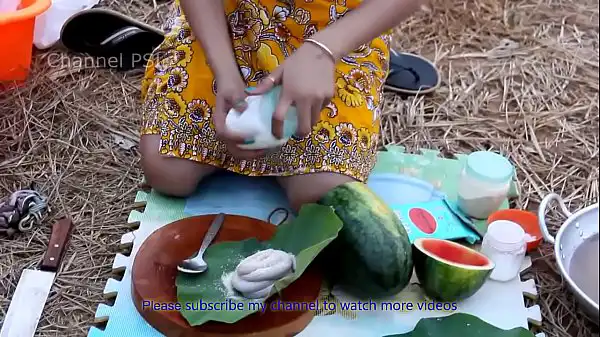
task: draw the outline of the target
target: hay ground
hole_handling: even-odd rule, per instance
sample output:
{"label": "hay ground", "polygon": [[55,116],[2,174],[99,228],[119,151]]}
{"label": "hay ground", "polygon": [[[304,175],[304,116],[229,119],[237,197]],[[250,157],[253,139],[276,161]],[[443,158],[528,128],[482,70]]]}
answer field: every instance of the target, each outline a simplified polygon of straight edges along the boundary
{"label": "hay ground", "polygon": [[[594,0],[454,0],[435,2],[397,30],[396,48],[422,54],[438,63],[443,76],[443,85],[433,96],[403,99],[392,94],[387,95],[382,125],[383,142],[406,145],[408,149],[435,148],[446,154],[483,149],[501,150],[517,165],[521,194],[516,206],[535,210],[541,198],[549,192],[559,193],[573,210],[598,201],[598,41],[598,2]],[[101,69],[71,67],[72,62],[49,65],[60,49],[36,54],[35,77],[29,85],[17,90],[0,93],[0,197],[34,183],[50,198],[53,208],[48,224],[63,215],[71,215],[76,225],[69,251],[38,329],[39,336],[86,335],[98,303],[103,302],[102,293],[120,238],[128,229],[126,223],[141,176],[136,149],[124,150],[115,144],[113,137],[117,135],[134,142],[138,140],[140,72],[114,73]],[[535,277],[540,288],[539,303],[543,311],[545,336],[599,336],[598,330],[584,321],[572,298],[557,275],[551,247],[544,244],[534,261]],[[47,242],[49,229],[45,227],[12,239],[0,238],[0,317],[4,316],[22,268],[32,266],[40,259]],[[104,4],[155,25],[164,22],[167,4],[132,0]],[[557,214],[550,214],[554,231],[561,219]]]}

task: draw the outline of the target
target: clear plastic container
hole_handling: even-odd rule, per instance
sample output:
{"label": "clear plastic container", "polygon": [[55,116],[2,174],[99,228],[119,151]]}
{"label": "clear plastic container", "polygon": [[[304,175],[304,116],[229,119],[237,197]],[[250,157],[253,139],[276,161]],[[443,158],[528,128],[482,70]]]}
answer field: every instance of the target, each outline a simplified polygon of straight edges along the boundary
{"label": "clear plastic container", "polygon": [[481,219],[485,219],[492,213],[498,210],[507,196],[514,173],[514,167],[507,159],[500,155],[493,152],[485,151],[479,151],[473,153],[468,156],[464,167],[461,173],[459,181],[457,204],[461,211],[472,218]]}
{"label": "clear plastic container", "polygon": [[524,230],[517,224],[511,221],[505,220],[498,220],[490,224],[482,242],[481,252],[495,263],[495,267],[490,275],[490,279],[502,282],[510,281],[518,275],[526,253],[526,236]]}

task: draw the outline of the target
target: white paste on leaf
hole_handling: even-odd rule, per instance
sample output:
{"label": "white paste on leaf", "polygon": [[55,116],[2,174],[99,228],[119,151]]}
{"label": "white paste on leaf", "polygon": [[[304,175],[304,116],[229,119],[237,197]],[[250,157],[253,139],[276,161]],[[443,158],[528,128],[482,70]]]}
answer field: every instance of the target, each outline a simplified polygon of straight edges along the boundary
{"label": "white paste on leaf", "polygon": [[264,298],[268,296],[273,287],[275,282],[291,273],[295,271],[296,265],[295,257],[291,254],[279,250],[267,249],[256,253],[244,259],[238,264],[231,281],[233,287],[245,297],[251,299]]}

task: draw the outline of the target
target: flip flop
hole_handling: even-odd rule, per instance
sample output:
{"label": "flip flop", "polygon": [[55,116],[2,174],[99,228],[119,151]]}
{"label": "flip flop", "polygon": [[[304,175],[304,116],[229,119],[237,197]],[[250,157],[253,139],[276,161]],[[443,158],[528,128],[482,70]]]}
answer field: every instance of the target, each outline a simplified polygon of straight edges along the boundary
{"label": "flip flop", "polygon": [[160,45],[164,39],[163,31],[114,11],[105,9],[93,8],[75,14],[68,19],[61,30],[61,41],[66,48],[74,52],[87,54],[93,57],[104,58],[102,66],[119,70],[128,70],[145,65],[154,49]]}
{"label": "flip flop", "polygon": [[424,94],[428,94],[434,91],[440,86],[441,78],[438,70],[432,62],[418,55],[406,53],[401,53],[391,50],[390,61],[390,67],[389,72],[384,88],[398,93],[410,95]]}

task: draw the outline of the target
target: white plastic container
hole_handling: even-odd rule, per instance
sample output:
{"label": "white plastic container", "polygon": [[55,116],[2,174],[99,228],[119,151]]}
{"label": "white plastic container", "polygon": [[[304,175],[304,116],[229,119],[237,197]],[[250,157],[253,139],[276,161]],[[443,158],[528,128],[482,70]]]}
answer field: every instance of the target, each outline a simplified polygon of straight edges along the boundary
{"label": "white plastic container", "polygon": [[457,204],[460,209],[467,215],[473,218],[480,219],[485,219],[492,213],[498,210],[507,196],[514,173],[514,167],[507,159],[500,155],[493,152],[485,151],[480,151],[470,154],[467,158],[466,163],[461,173],[459,181]]}
{"label": "white plastic container", "polygon": [[526,234],[522,227],[512,221],[504,220],[498,220],[490,224],[482,242],[481,252],[495,263],[495,267],[490,275],[490,279],[502,282],[510,281],[518,275],[526,253]]}
{"label": "white plastic container", "polygon": [[51,7],[41,15],[36,18],[34,32],[34,45],[39,49],[47,49],[51,47],[57,42],[59,41],[62,28],[66,21],[73,15],[83,10],[91,8],[99,2],[98,0],[52,0]]}
{"label": "white plastic container", "polygon": [[286,116],[284,123],[283,138],[279,139],[275,138],[272,133],[272,117],[275,111],[279,98],[281,87],[279,86],[274,88],[266,94],[259,96],[250,96],[246,99],[248,106],[246,110],[241,114],[233,109],[230,110],[226,118],[226,126],[229,130],[247,138],[247,143],[242,145],[237,145],[243,149],[249,149],[254,150],[272,148],[280,146],[286,143],[294,134],[297,128],[297,120],[295,107],[291,106]]}

